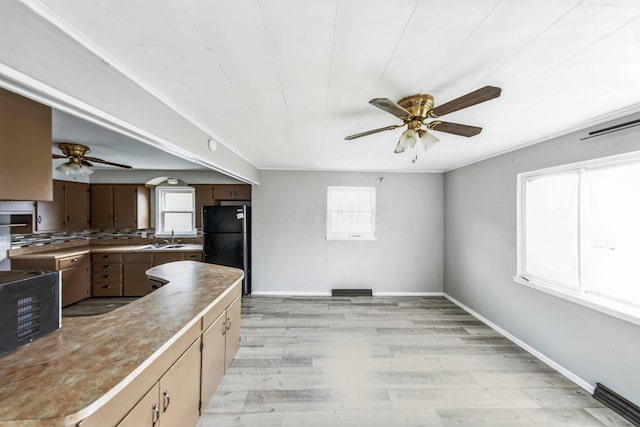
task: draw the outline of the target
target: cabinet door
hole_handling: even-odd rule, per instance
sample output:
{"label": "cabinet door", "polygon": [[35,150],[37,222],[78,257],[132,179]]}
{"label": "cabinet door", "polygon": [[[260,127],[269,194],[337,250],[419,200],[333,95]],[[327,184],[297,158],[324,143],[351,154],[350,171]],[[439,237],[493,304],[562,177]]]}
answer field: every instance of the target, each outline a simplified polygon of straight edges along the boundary
{"label": "cabinet door", "polygon": [[62,272],[62,306],[66,306],[87,298],[90,296],[90,283],[91,279],[90,274],[90,265],[86,263],[71,268],[63,269]]}
{"label": "cabinet door", "polygon": [[202,370],[201,393],[201,398],[204,410],[214,394],[225,373],[225,349],[226,325],[225,321],[227,313],[223,312],[202,335],[202,341],[203,345],[202,354]]}
{"label": "cabinet door", "polygon": [[4,89],[0,88],[0,177],[2,184],[0,188],[0,200],[52,200],[52,162],[51,158],[52,148],[52,117],[51,108]]}
{"label": "cabinet door", "polygon": [[237,297],[226,310],[227,322],[225,353],[225,371],[229,368],[240,346],[240,329],[241,307],[241,297]]}
{"label": "cabinet door", "polygon": [[65,225],[65,191],[64,187],[65,183],[63,181],[53,180],[53,201],[49,202],[44,202],[40,201],[36,202],[36,225],[35,227],[37,231],[50,231],[63,230]]}
{"label": "cabinet door", "polygon": [[158,422],[160,414],[159,404],[160,400],[159,384],[157,382],[128,414],[121,422],[117,424],[117,427],[153,427],[158,426]]}
{"label": "cabinet door", "polygon": [[249,185],[235,185],[234,188],[234,199],[239,200],[251,200],[251,186]]}
{"label": "cabinet door", "polygon": [[195,216],[196,228],[200,229],[202,226],[202,206],[210,206],[214,204],[214,200],[213,193],[214,193],[213,186],[208,184],[199,184],[191,186],[195,188]]}
{"label": "cabinet door", "polygon": [[66,215],[65,228],[69,230],[80,230],[89,228],[89,185],[87,184],[74,182],[65,182],[65,207]]}
{"label": "cabinet door", "polygon": [[234,186],[227,184],[219,184],[213,186],[213,196],[216,201],[223,200],[233,200],[234,196]]}
{"label": "cabinet door", "polygon": [[162,427],[174,427],[193,426],[197,425],[199,418],[200,386],[200,353],[199,348],[200,340],[196,340],[191,346],[166,373],[160,380],[160,415]]}
{"label": "cabinet door", "polygon": [[149,294],[149,286],[148,279],[145,272],[153,266],[151,262],[141,263],[125,263],[123,266],[123,296],[143,296]]}
{"label": "cabinet door", "polygon": [[92,184],[90,187],[90,210],[91,226],[92,228],[105,229],[113,228],[113,186],[108,184]]}
{"label": "cabinet door", "polygon": [[124,184],[120,185],[113,185],[113,220],[114,228],[137,228],[137,186],[135,185]]}

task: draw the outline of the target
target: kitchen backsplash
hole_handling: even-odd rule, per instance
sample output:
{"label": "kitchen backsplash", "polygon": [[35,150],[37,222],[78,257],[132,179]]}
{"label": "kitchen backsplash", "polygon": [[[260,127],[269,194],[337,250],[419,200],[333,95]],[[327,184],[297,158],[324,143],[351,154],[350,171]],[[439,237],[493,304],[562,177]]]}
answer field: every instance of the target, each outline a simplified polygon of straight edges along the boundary
{"label": "kitchen backsplash", "polygon": [[[90,230],[29,234],[17,234],[11,236],[11,249],[16,249],[43,246],[47,245],[86,240],[101,240],[105,239],[112,240],[114,239],[121,240],[142,239],[140,238],[155,239],[155,229],[140,230],[136,228],[129,230]],[[197,234],[201,237],[201,231]],[[143,237],[145,232],[147,237]]]}

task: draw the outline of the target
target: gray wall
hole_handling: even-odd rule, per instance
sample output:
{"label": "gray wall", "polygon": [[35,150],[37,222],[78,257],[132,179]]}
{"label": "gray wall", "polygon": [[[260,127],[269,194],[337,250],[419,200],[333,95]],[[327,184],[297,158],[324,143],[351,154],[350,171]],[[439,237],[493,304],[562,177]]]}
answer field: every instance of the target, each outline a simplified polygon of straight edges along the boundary
{"label": "gray wall", "polygon": [[[443,292],[443,245],[443,174],[344,173],[328,172],[261,171],[261,185],[253,187],[253,292],[327,293],[333,288],[371,288],[376,292],[397,292],[402,293]],[[376,186],[377,212],[376,241],[326,241],[326,193],[328,185]]]}
{"label": "gray wall", "polygon": [[586,131],[558,138],[452,171],[445,173],[445,292],[485,317],[591,384],[602,382],[636,403],[640,403],[640,371],[637,364],[640,359],[640,327],[550,295],[514,283],[512,278],[516,273],[516,173],[631,151],[640,150],[640,127],[631,129],[579,142],[579,138],[586,135]]}

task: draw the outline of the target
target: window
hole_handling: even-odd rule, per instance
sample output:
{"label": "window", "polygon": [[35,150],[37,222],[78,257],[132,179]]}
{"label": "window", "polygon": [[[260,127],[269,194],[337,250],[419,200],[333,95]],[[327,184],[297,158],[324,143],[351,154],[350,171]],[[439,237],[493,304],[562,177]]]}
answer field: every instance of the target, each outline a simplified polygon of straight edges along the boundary
{"label": "window", "polygon": [[195,189],[191,187],[168,187],[158,186],[156,189],[156,235],[163,236],[169,236],[173,233],[177,236],[187,237],[196,235],[195,224]]}
{"label": "window", "polygon": [[327,193],[327,240],[375,240],[375,187],[355,187],[329,186]]}
{"label": "window", "polygon": [[519,175],[518,271],[516,281],[635,323],[640,325],[640,286],[635,269],[640,253],[640,155],[614,157]]}

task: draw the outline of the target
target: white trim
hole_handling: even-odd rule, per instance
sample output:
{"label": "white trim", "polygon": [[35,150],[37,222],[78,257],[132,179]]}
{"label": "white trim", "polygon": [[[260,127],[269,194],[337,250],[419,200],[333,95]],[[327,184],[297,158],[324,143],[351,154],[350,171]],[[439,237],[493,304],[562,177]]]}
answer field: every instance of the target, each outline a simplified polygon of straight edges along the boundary
{"label": "white trim", "polygon": [[602,313],[628,322],[640,326],[640,319],[638,308],[605,297],[601,297],[595,294],[572,291],[571,289],[548,285],[543,282],[534,279],[530,277],[525,278],[517,276],[513,277],[514,282],[528,287],[571,302],[597,311]]}
{"label": "white trim", "polygon": [[324,297],[327,296],[331,296],[331,292],[310,292],[288,291],[252,291],[251,296],[281,296],[285,297],[290,296],[320,296]]}
{"label": "white trim", "polygon": [[595,386],[591,384],[553,360],[500,327],[481,315],[457,300],[445,292],[443,296],[470,314],[526,351],[582,388],[591,394],[593,393]]}
{"label": "white trim", "polygon": [[373,296],[385,297],[389,296],[390,297],[440,297],[444,296],[444,292],[377,292],[373,291]]}

